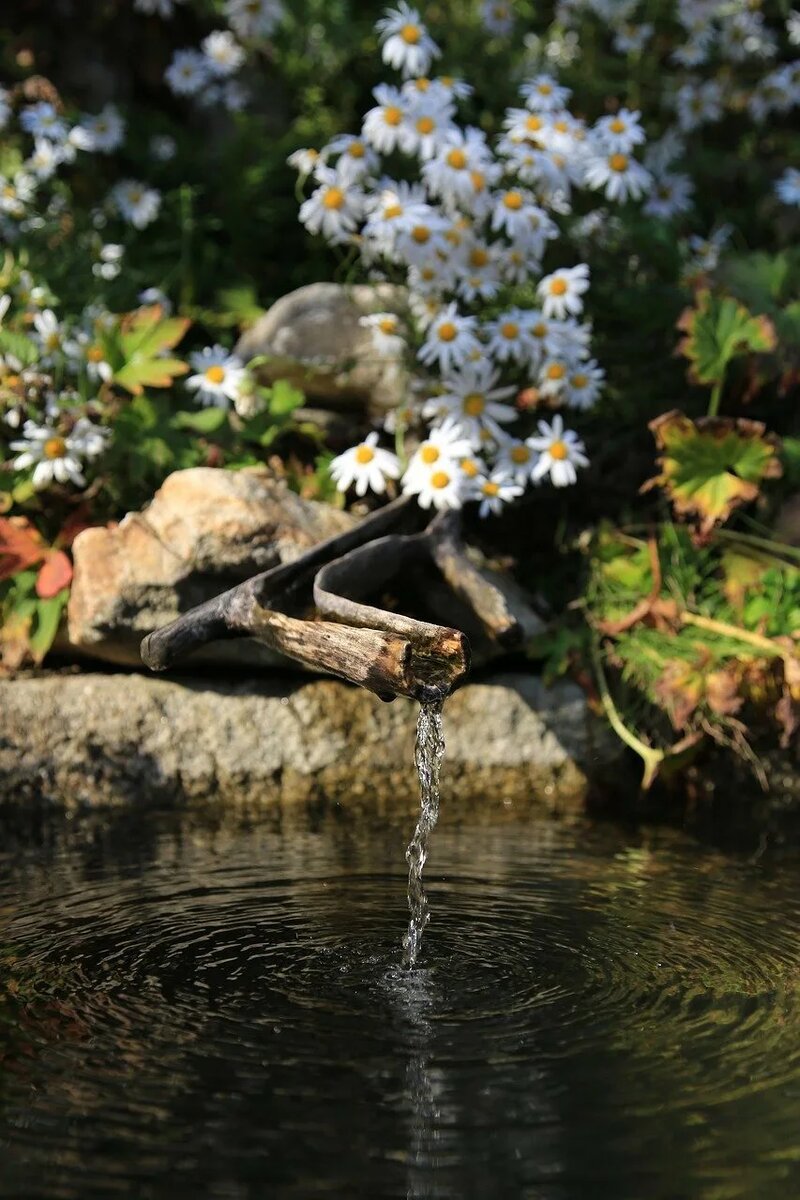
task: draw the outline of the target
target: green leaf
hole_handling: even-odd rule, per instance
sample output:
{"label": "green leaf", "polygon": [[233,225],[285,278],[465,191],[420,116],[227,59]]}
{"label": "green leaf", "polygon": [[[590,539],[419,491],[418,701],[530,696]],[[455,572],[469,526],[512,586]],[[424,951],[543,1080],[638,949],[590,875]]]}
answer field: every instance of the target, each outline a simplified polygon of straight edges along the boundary
{"label": "green leaf", "polygon": [[766,432],[763,423],[741,419],[707,418],[694,421],[676,410],[658,418],[649,425],[661,454],[659,461],[662,473],[645,484],[645,489],[657,485],[664,489],[677,514],[698,520],[701,534],[707,534],[715,524],[725,521],[736,507],[754,500],[764,479],[780,476],[782,469],[776,452],[779,447],[778,438]]}
{"label": "green leaf", "polygon": [[140,309],[124,318],[118,332],[107,341],[111,363],[115,367],[114,382],[134,394],[140,394],[145,387],[170,387],[175,377],[188,371],[187,363],[178,358],[165,356],[164,352],[173,348],[183,337],[191,322],[184,318],[162,319],[162,310],[158,305]]}
{"label": "green leaf", "polygon": [[714,384],[722,381],[729,363],[735,357],[753,352],[762,353],[773,350],[776,345],[776,336],[773,324],[767,316],[753,317],[746,308],[731,297],[717,297],[707,290],[700,290],[696,296],[696,307],[685,310],[678,322],[678,327],[685,335],[678,347],[678,352],[690,360],[690,380],[702,384]]}
{"label": "green leaf", "polygon": [[145,387],[167,388],[171,385],[175,377],[184,374],[189,370],[187,364],[181,360],[172,358],[135,358],[114,374],[114,381],[133,394],[140,394]]}
{"label": "green leaf", "polygon": [[303,405],[305,398],[303,393],[286,380],[277,380],[270,390],[269,408],[273,416],[278,417],[288,416]]}
{"label": "green leaf", "polygon": [[65,588],[52,598],[37,600],[34,627],[29,639],[30,649],[34,659],[37,663],[41,663],[52,645],[58,632],[62,614],[67,602],[69,594],[69,588]]}
{"label": "green leaf", "polygon": [[39,348],[33,340],[20,333],[5,329],[0,329],[0,354],[10,354],[19,361],[23,367],[31,366],[39,360]]}
{"label": "green leaf", "polygon": [[180,429],[186,429],[201,434],[210,434],[216,432],[228,422],[228,414],[226,410],[219,407],[211,406],[196,412],[181,411],[175,414],[172,420],[173,427]]}

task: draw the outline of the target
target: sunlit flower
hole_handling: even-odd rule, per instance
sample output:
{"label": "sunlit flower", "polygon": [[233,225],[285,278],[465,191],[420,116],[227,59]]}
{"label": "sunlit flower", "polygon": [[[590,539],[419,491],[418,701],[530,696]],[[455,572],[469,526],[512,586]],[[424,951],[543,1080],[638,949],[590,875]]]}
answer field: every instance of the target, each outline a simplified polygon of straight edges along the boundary
{"label": "sunlit flower", "polygon": [[475,197],[475,175],[486,176],[494,166],[485,137],[480,130],[473,128],[462,130],[453,127],[434,158],[423,166],[422,174],[431,192],[446,201],[469,204]]}
{"label": "sunlit flower", "polygon": [[370,330],[373,345],[378,355],[382,357],[397,358],[402,356],[406,348],[406,344],[401,332],[402,326],[400,319],[396,313],[386,312],[380,312],[361,317],[359,321],[360,325]]}
{"label": "sunlit flower", "polygon": [[170,89],[177,95],[195,95],[208,83],[210,76],[209,60],[199,51],[192,49],[176,50],[164,76],[165,80]]}
{"label": "sunlit flower", "polygon": [[84,438],[61,435],[56,428],[46,425],[37,425],[31,421],[25,421],[22,439],[11,442],[10,447],[18,456],[11,463],[15,470],[23,471],[33,467],[32,482],[34,489],[41,490],[55,482],[63,484],[71,483],[81,488],[86,486],[86,480],[82,472],[83,459],[88,457]]}
{"label": "sunlit flower", "polygon": [[474,481],[470,490],[470,498],[479,501],[479,517],[484,518],[490,515],[499,515],[502,511],[504,506],[512,502],[523,494],[524,487],[502,470],[496,468],[488,478],[479,478]]}
{"label": "sunlit flower", "polygon": [[577,467],[587,467],[589,463],[583,443],[575,432],[564,428],[563,420],[559,414],[555,414],[550,424],[543,420],[539,421],[538,426],[539,433],[528,439],[528,444],[541,455],[530,473],[532,479],[535,483],[548,475],[555,487],[569,486],[577,481]]}
{"label": "sunlit flower", "polygon": [[562,268],[542,279],[538,285],[537,292],[542,302],[543,313],[546,318],[554,317],[560,321],[570,315],[577,316],[582,312],[583,306],[582,296],[589,288],[589,269],[587,264],[579,264],[572,268]]}
{"label": "sunlit flower", "polygon": [[529,360],[533,351],[533,342],[529,331],[532,323],[530,310],[512,309],[501,314],[493,321],[484,326],[488,337],[487,352],[497,361],[503,363],[510,361],[523,364]]}
{"label": "sunlit flower", "polygon": [[241,360],[220,345],[217,344],[190,355],[190,362],[196,373],[188,378],[186,382],[187,388],[195,393],[201,404],[227,408],[230,402],[235,400],[247,381],[247,372]]}
{"label": "sunlit flower", "polygon": [[125,122],[121,115],[114,105],[108,103],[98,115],[84,117],[81,123],[81,128],[89,143],[80,148],[108,154],[117,150],[123,144],[125,132]]}
{"label": "sunlit flower", "polygon": [[377,150],[383,154],[389,154],[402,147],[406,136],[406,112],[408,102],[399,89],[386,84],[380,84],[373,89],[373,95],[378,104],[366,113],[363,123],[363,136]]}
{"label": "sunlit flower", "polygon": [[606,372],[593,360],[574,365],[568,372],[561,395],[563,403],[572,408],[580,410],[587,410],[594,406],[602,388]]}
{"label": "sunlit flower", "polygon": [[288,157],[287,162],[290,166],[297,170],[302,177],[306,177],[312,174],[320,162],[320,154],[316,149],[310,148],[302,148],[295,151]]}
{"label": "sunlit flower", "polygon": [[420,507],[427,510],[432,507],[440,510],[461,508],[467,494],[467,478],[455,461],[449,459],[445,465],[438,465],[431,472],[419,472],[411,476],[407,473],[403,478],[403,493],[409,495],[416,495]]}
{"label": "sunlit flower", "polygon": [[633,158],[621,152],[615,152],[608,155],[593,157],[587,163],[585,175],[587,185],[595,189],[604,189],[604,196],[609,200],[624,202],[630,198],[637,199],[649,188],[651,181],[650,173]]}
{"label": "sunlit flower", "polygon": [[330,473],[339,491],[345,492],[353,485],[358,496],[364,496],[368,490],[381,494],[385,493],[387,480],[399,478],[401,471],[399,460],[396,455],[377,446],[378,432],[372,432],[363,442],[334,458],[330,465]]}
{"label": "sunlit flower", "polygon": [[472,356],[480,354],[481,347],[477,337],[477,319],[473,316],[465,316],[460,314],[455,303],[451,303],[440,311],[428,330],[426,339],[419,353],[420,360],[427,365],[437,364],[442,372],[461,368]]}
{"label": "sunlit flower", "polygon": [[245,52],[229,30],[217,30],[210,33],[203,39],[201,46],[208,65],[209,73],[218,78],[226,78],[235,73],[242,65],[245,59]]}
{"label": "sunlit flower", "polygon": [[363,215],[364,195],[355,185],[349,184],[330,168],[317,168],[316,176],[321,184],[301,207],[299,215],[301,222],[313,233],[321,233],[332,244],[348,241]]}
{"label": "sunlit flower", "polygon": [[13,178],[4,177],[0,174],[0,212],[19,219],[25,215],[26,207],[34,198],[36,189],[35,178],[26,172],[18,171]]}
{"label": "sunlit flower", "polygon": [[413,455],[403,478],[405,490],[420,478],[428,476],[435,471],[443,468],[455,470],[460,460],[472,455],[474,448],[472,439],[465,434],[463,429],[453,418],[447,418],[439,426],[434,426]]}
{"label": "sunlit flower", "polygon": [[507,36],[512,30],[514,23],[514,15],[510,0],[483,0],[481,7],[481,18],[487,31],[495,36]]}
{"label": "sunlit flower", "polygon": [[521,85],[520,92],[529,108],[535,112],[555,112],[566,108],[571,94],[571,89],[559,84],[552,76],[545,74],[540,74]]}
{"label": "sunlit flower", "polygon": [[517,390],[512,386],[497,387],[501,376],[486,359],[465,365],[458,373],[448,374],[442,381],[443,393],[429,399],[423,407],[423,415],[430,417],[445,415],[451,418],[456,424],[475,444],[479,445],[483,432],[487,431],[495,438],[503,437],[500,426],[514,420],[516,414],[513,408],[504,403]]}
{"label": "sunlit flower", "polygon": [[281,0],[226,0],[225,15],[231,27],[240,38],[249,39],[269,37],[284,17],[284,6]]}
{"label": "sunlit flower", "polygon": [[602,118],[595,124],[593,134],[607,152],[627,154],[636,146],[644,142],[645,135],[640,123],[641,114],[637,111],[633,112],[622,107],[616,114]]}
{"label": "sunlit flower", "polygon": [[529,440],[522,440],[510,438],[501,444],[495,460],[495,465],[497,469],[521,486],[525,486],[531,479],[533,469],[538,459],[538,452],[534,449]]}
{"label": "sunlit flower", "polygon": [[19,116],[19,121],[23,130],[35,137],[45,138],[52,142],[57,143],[64,141],[67,136],[67,126],[52,103],[40,101],[22,109]]}
{"label": "sunlit flower", "polygon": [[441,51],[428,33],[417,11],[402,0],[396,9],[389,10],[375,25],[380,37],[383,61],[388,65],[403,72],[404,76],[426,76],[434,59],[440,56]]}

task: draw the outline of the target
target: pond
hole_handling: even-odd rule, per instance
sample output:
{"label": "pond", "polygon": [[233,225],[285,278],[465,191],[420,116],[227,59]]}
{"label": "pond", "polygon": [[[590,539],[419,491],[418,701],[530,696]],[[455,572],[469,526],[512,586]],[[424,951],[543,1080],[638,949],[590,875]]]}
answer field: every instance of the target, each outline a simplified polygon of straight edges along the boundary
{"label": "pond", "polygon": [[425,871],[432,914],[415,971],[401,967],[401,942],[407,919],[405,849],[410,825],[335,813],[245,821],[192,816],[101,817],[45,822],[32,834],[5,830],[0,865],[0,1196],[14,1198],[159,1197],[450,1197],[552,1200],[781,1197],[797,1193],[800,1170],[800,879],[793,863],[721,855],[668,830],[633,831],[610,825],[567,824],[503,812],[493,821],[442,817]]}

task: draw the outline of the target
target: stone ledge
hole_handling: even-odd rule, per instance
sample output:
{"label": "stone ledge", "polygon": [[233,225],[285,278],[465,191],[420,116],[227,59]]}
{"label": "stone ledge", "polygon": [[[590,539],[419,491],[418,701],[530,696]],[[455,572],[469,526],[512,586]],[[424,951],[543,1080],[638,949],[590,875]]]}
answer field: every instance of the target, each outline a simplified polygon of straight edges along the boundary
{"label": "stone ledge", "polygon": [[[268,676],[259,679],[54,673],[0,682],[0,803],[42,803],[71,809],[128,804],[206,802],[259,807],[319,801],[375,810],[414,806],[416,799],[413,747],[416,705],[402,699],[386,705],[366,692],[334,680]],[[538,802],[558,811],[581,810],[590,785],[619,767],[620,743],[589,710],[582,691],[569,681],[547,688],[539,678],[507,672],[467,685],[448,700],[444,713],[447,744],[442,799],[487,808]]]}

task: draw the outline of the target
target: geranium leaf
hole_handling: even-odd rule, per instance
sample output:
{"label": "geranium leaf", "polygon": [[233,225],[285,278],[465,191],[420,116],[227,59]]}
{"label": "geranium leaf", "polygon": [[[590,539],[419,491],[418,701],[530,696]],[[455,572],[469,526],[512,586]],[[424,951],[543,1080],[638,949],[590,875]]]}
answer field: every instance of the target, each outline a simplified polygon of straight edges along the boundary
{"label": "geranium leaf", "polygon": [[188,366],[184,361],[172,358],[134,358],[114,374],[114,381],[127,390],[136,395],[141,394],[145,387],[165,388],[170,386],[174,378],[187,372]]}
{"label": "geranium leaf", "polygon": [[162,308],[157,305],[139,309],[123,318],[113,349],[115,354],[111,361],[116,366],[114,382],[137,396],[146,387],[169,387],[176,376],[183,374],[189,369],[182,359],[165,356],[165,352],[172,349],[182,339],[190,325],[190,320],[182,318],[164,318]]}
{"label": "geranium leaf", "polygon": [[68,587],[71,582],[73,574],[72,564],[68,556],[61,550],[54,550],[49,552],[39,571],[36,582],[36,593],[40,599],[51,599],[64,589]]}
{"label": "geranium leaf", "polygon": [[695,421],[675,410],[649,423],[661,453],[658,461],[662,472],[643,487],[661,486],[670,499],[677,514],[698,522],[701,535],[707,534],[715,524],[724,522],[735,508],[756,498],[762,480],[781,476],[781,465],[777,453],[779,443],[775,435],[766,433],[763,423],[741,419],[705,418]]}
{"label": "geranium leaf", "polygon": [[65,588],[54,596],[49,598],[39,600],[37,604],[34,628],[29,638],[30,652],[36,664],[41,663],[52,645],[58,632],[62,614],[68,599],[68,589]]}
{"label": "geranium leaf", "polygon": [[172,421],[174,428],[185,429],[202,434],[208,434],[216,432],[227,422],[228,418],[227,410],[219,407],[212,406],[195,412],[182,411],[175,414]]}
{"label": "geranium leaf", "polygon": [[33,525],[24,517],[3,518],[0,521],[0,580],[8,578],[41,561],[46,552],[45,543]]}
{"label": "geranium leaf", "polygon": [[753,316],[746,307],[731,297],[714,296],[704,288],[697,293],[695,306],[684,311],[678,322],[678,327],[685,335],[678,347],[678,352],[690,360],[690,379],[696,383],[712,385],[723,380],[729,362],[740,354],[772,352],[776,345],[776,333],[771,320],[765,316]]}

